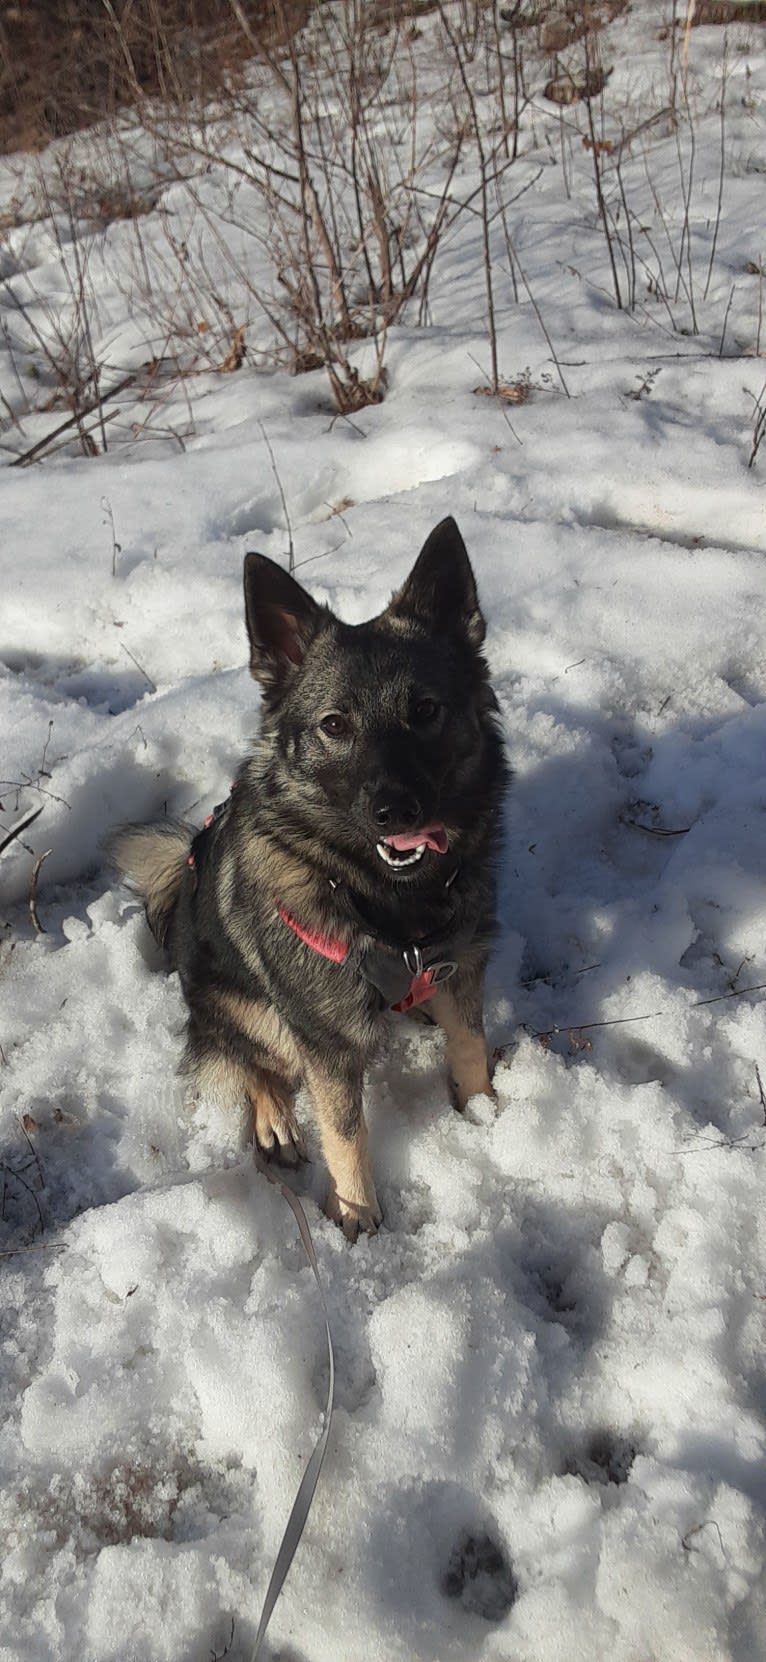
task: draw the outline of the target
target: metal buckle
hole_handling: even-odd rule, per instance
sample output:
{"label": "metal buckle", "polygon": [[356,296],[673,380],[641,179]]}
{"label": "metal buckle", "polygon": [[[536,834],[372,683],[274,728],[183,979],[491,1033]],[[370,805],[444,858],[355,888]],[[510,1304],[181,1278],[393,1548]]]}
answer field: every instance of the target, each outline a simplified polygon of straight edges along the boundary
{"label": "metal buckle", "polygon": [[425,965],[421,949],[414,944],[404,950],[402,956],[408,972],[414,979],[426,973],[430,975],[432,986],[437,986],[448,980],[457,972],[458,962],[448,960],[440,961],[434,964]]}
{"label": "metal buckle", "polygon": [[410,975],[415,978],[421,975],[424,969],[422,953],[420,949],[417,945],[413,945],[404,949],[402,954],[405,965]]}

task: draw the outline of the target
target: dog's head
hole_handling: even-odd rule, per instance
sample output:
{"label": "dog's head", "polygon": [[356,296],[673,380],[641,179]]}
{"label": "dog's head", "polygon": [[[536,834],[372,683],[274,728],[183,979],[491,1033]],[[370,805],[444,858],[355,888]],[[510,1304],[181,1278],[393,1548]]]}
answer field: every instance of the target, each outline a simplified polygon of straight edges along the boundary
{"label": "dog's head", "polygon": [[484,778],[489,778],[498,743],[492,713],[496,707],[481,650],[485,630],[470,562],[456,522],[448,517],[432,531],[408,577],[382,614],[361,625],[347,625],[318,603],[284,569],[254,552],[245,557],[245,602],[252,674],[265,688],[264,742],[276,764],[270,775],[280,809],[296,829],[301,828],[397,882],[434,872],[447,849],[458,848],[479,807]]}

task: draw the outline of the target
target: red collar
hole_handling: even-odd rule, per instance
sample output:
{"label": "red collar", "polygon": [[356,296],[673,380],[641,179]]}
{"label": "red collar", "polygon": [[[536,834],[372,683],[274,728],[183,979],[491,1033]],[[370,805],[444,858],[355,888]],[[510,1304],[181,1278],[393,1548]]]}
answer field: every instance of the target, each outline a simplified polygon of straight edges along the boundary
{"label": "red collar", "polygon": [[[311,930],[300,924],[281,902],[277,902],[277,909],[282,920],[302,942],[323,957],[338,964],[345,962],[349,954],[349,944],[338,937]],[[433,969],[425,969],[413,976],[407,994],[390,1008],[397,1012],[404,1012],[427,1001],[437,992],[438,988]]]}

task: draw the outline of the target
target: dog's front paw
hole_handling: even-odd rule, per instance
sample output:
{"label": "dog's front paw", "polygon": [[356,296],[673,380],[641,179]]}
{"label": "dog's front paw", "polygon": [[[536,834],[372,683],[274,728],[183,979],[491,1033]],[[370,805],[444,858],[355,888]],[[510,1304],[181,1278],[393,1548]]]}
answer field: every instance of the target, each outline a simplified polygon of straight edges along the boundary
{"label": "dog's front paw", "polygon": [[485,1096],[494,1102],[496,1098],[489,1068],[489,1061],[483,1036],[465,1032],[458,1043],[453,1036],[448,1046],[448,1072],[450,1092],[453,1107],[462,1113],[473,1096]]}
{"label": "dog's front paw", "polygon": [[334,1184],[331,1183],[325,1205],[325,1210],[328,1217],[341,1228],[349,1241],[355,1242],[360,1232],[374,1234],[382,1222],[383,1216],[374,1188],[363,1202],[355,1202],[340,1196]]}
{"label": "dog's front paw", "polygon": [[496,1092],[489,1076],[485,1070],[484,1077],[480,1075],[469,1080],[456,1081],[451,1075],[448,1079],[450,1098],[453,1108],[460,1113],[464,1113],[467,1105],[474,1096],[485,1096],[492,1102],[497,1103]]}

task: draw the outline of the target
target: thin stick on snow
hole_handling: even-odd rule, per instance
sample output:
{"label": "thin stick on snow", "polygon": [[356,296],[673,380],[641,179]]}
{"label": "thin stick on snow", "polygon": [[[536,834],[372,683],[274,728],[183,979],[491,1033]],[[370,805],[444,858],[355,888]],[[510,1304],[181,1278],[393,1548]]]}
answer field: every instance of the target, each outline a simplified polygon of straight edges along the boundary
{"label": "thin stick on snow", "polygon": [[0,854],[25,830],[36,820],[43,811],[44,805],[41,806],[30,813],[8,832],[0,843]]}
{"label": "thin stick on snow", "polygon": [[[565,1022],[555,1024],[548,1029],[531,1032],[530,1037],[537,1039],[545,1039],[564,1033],[575,1033],[614,1026],[637,1023],[661,1017],[669,1013],[664,1009],[639,1015],[575,1024]],[[766,982],[735,990],[728,993],[693,1002],[690,1008],[702,1008],[719,1002],[726,1001],[757,992],[766,991]]]}
{"label": "thin stick on snow", "polygon": [[713,271],[721,220],[723,201],[726,145],[726,102],[728,71],[728,52],[727,33],[724,29],[723,44],[720,113],[720,144],[718,192],[715,224],[703,298],[707,299]]}
{"label": "thin stick on snow", "polygon": [[549,348],[550,353],[559,377],[564,394],[569,399],[571,395],[553,342],[518,256],[515,246],[510,236],[506,232],[509,255],[515,262],[516,268],[543,335]]}
{"label": "thin stick on snow", "polygon": [[748,464],[748,469],[752,469],[756,460],[758,452],[766,434],[766,382],[763,387],[755,403],[753,434],[753,442]]}
{"label": "thin stick on snow", "polygon": [[724,316],[718,354],[720,360],[723,356],[723,352],[729,315],[736,288],[734,283],[731,288]]}
{"label": "thin stick on snow", "polygon": [[285,493],[272,446],[263,423],[259,421],[259,427],[270,458],[271,466],[281,499],[288,537],[288,572],[292,576],[295,569],[294,542],[291,522]]}
{"label": "thin stick on snow", "polygon": [[136,372],[131,372],[105,393],[94,399],[60,424],[51,432],[29,449],[13,459],[8,465],[12,467],[25,466],[44,452],[60,434],[81,423],[83,419],[126,388],[136,380]]}
{"label": "thin stick on snow", "polygon": [[20,1172],[5,1162],[0,1162],[0,1166],[5,1178],[17,1183],[31,1196],[37,1211],[41,1232],[45,1232],[45,1220],[38,1196],[32,1185],[27,1182]]}
{"label": "thin stick on snow", "polygon": [[132,651],[123,642],[120,643],[122,648],[136,666],[144,678],[150,691],[155,694],[157,687],[148,673]]}
{"label": "thin stick on snow", "polygon": [[44,862],[53,850],[47,849],[37,859],[33,867],[30,885],[29,902],[29,910],[35,930],[39,933],[46,933],[46,929],[40,920],[37,908],[37,894],[40,871]]}
{"label": "thin stick on snow", "polygon": [[663,838],[674,837],[688,834],[692,827],[686,827],[674,829],[647,825],[637,820],[621,817],[621,823],[628,827],[637,829],[651,835]]}
{"label": "thin stick on snow", "polygon": [[112,539],[112,556],[111,575],[116,578],[117,557],[122,551],[121,543],[117,542],[114,515],[111,503],[108,497],[104,496],[101,500],[101,505],[105,512],[108,522],[110,526]]}
{"label": "thin stick on snow", "polygon": [[763,1114],[763,1122],[766,1127],[766,1096],[759,1067],[756,1062],[755,1067],[756,1078],[758,1086],[760,1102]]}
{"label": "thin stick on snow", "polygon": [[45,1189],[46,1183],[41,1162],[38,1154],[30,1138],[21,1116],[16,1116],[21,1131],[29,1148],[31,1159],[37,1171],[40,1188]]}

